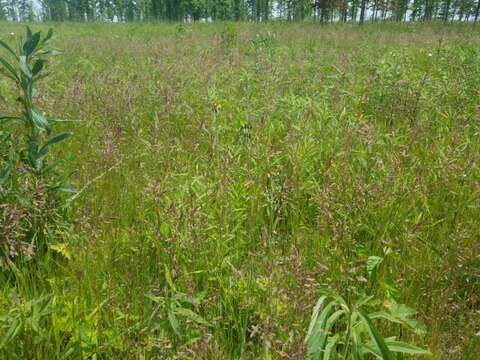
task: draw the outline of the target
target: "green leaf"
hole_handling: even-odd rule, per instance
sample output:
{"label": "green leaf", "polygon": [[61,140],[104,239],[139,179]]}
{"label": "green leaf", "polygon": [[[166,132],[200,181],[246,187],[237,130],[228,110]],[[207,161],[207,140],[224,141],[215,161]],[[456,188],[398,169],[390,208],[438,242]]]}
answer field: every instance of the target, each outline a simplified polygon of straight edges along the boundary
{"label": "green leaf", "polygon": [[33,66],[32,71],[32,76],[35,76],[40,73],[40,72],[43,68],[45,61],[44,59],[39,59],[37,60],[36,60]]}
{"label": "green leaf", "polygon": [[5,122],[11,120],[21,120],[23,119],[16,116],[0,115],[0,122],[5,121]]}
{"label": "green leaf", "polygon": [[[69,184],[61,182],[62,183],[57,184],[53,186],[49,186],[48,189],[50,191],[56,192],[71,193],[75,193],[76,191],[74,187]],[[46,172],[52,169],[52,168],[53,167],[49,166],[44,169],[44,172]]]}
{"label": "green leaf", "polygon": [[[402,353],[412,355],[431,355],[431,352],[426,349],[423,349],[407,343],[399,341],[397,341],[393,338],[388,338],[384,340],[390,352]],[[370,341],[366,344],[362,345],[363,350],[374,355],[379,359],[383,359],[381,354],[376,347],[374,343]]]}
{"label": "green leaf", "polygon": [[53,29],[51,28],[50,27],[46,35],[42,40],[41,42],[43,46],[45,44],[53,37]]}
{"label": "green leaf", "polygon": [[378,332],[370,319],[366,314],[359,310],[358,309],[358,313],[363,322],[367,327],[370,337],[376,348],[382,357],[383,360],[393,360],[387,346],[382,336]]}
{"label": "green leaf", "polygon": [[59,243],[55,244],[49,245],[49,248],[55,252],[61,255],[68,260],[71,260],[72,258],[71,252],[70,251],[68,247],[68,244],[64,243]]}
{"label": "green leaf", "polygon": [[406,319],[412,316],[416,316],[416,311],[413,309],[404,304],[399,304],[395,302],[392,301],[390,306],[389,307],[390,312],[394,315],[400,318]]}
{"label": "green leaf", "polygon": [[327,343],[325,347],[325,351],[323,357],[324,360],[333,360],[337,358],[337,352],[336,347],[339,342],[340,338],[340,334],[335,334],[335,335],[329,338]]}
{"label": "green leaf", "polygon": [[166,238],[170,236],[171,232],[170,226],[167,223],[163,222],[162,222],[159,230],[161,235]]}
{"label": "green leaf", "polygon": [[343,297],[336,293],[329,290],[323,290],[324,293],[332,298],[338,303],[336,304],[343,308],[346,312],[349,312],[349,307],[347,303]]}
{"label": "green leaf", "polygon": [[40,114],[35,111],[35,110],[32,109],[30,110],[31,114],[31,118],[34,124],[39,130],[44,131],[49,131],[50,128],[49,125],[48,121]]}
{"label": "green leaf", "polygon": [[430,351],[426,349],[423,349],[413,345],[400,341],[389,339],[385,339],[385,342],[391,352],[398,352],[407,354],[416,355],[431,355]]}
{"label": "green leaf", "polygon": [[41,153],[44,149],[47,150],[49,146],[62,141],[70,136],[70,133],[68,133],[64,132],[54,136],[47,140],[40,150]]}
{"label": "green leaf", "polygon": [[211,327],[212,325],[202,317],[191,310],[186,308],[180,307],[178,307],[174,310],[177,315],[181,315],[187,318],[192,321],[196,322],[196,323],[207,327]]}
{"label": "green leaf", "polygon": [[17,55],[8,44],[1,40],[0,41],[0,46],[7,50],[16,60],[18,60],[18,56]]}
{"label": "green leaf", "polygon": [[27,36],[27,39],[23,45],[23,50],[26,55],[28,59],[32,54],[36,48],[40,40],[40,32],[34,33],[36,34],[31,35],[31,30],[29,36]]}
{"label": "green leaf", "polygon": [[336,301],[332,301],[327,304],[319,315],[314,325],[310,336],[307,342],[307,359],[323,359],[323,356],[325,349],[326,342],[330,334],[329,329],[328,319],[331,311],[336,304]]}
{"label": "green leaf", "polygon": [[170,271],[167,266],[168,265],[164,264],[165,274],[165,278],[167,283],[172,290],[176,291],[176,288],[173,282],[172,277]]}
{"label": "green leaf", "polygon": [[190,304],[196,306],[200,305],[201,302],[205,295],[206,294],[200,293],[199,295],[192,297],[193,296],[189,296],[183,293],[178,292],[174,294],[174,298],[177,300],[181,302]]}
{"label": "green leaf", "polygon": [[167,313],[168,319],[171,326],[175,334],[180,338],[182,337],[180,330],[179,324],[176,316],[172,310],[168,310]]}
{"label": "green leaf", "polygon": [[9,342],[13,340],[18,332],[19,328],[22,326],[19,320],[15,319],[14,318],[8,330],[4,336],[0,345],[0,349],[3,349]]}
{"label": "green leaf", "polygon": [[65,359],[69,359],[75,350],[75,347],[73,346],[69,348],[69,349],[65,351],[61,358],[62,360]]}
{"label": "green leaf", "polygon": [[361,344],[359,348],[359,352],[362,354],[366,353],[370,353],[374,355],[377,358],[382,360],[383,359],[382,356],[375,346],[372,342],[367,343],[369,344]]}
{"label": "green leaf", "polygon": [[332,327],[334,326],[337,321],[342,315],[346,314],[346,311],[343,309],[341,309],[336,311],[329,317],[328,318],[324,328],[322,332],[324,332],[323,333],[320,340],[320,347],[321,349],[325,349],[326,352],[326,348],[328,344],[329,336],[330,336]]}
{"label": "green leaf", "polygon": [[0,185],[2,185],[7,179],[10,174],[12,169],[12,165],[8,165],[1,171],[0,172]]}
{"label": "green leaf", "polygon": [[28,66],[27,62],[27,58],[24,56],[20,56],[20,60],[19,62],[20,68],[25,76],[30,79],[32,78],[32,74]]}
{"label": "green leaf", "polygon": [[[352,348],[351,352],[353,360],[363,360],[362,345],[363,347],[360,336],[354,328],[352,328],[351,333]],[[348,342],[349,340],[350,339],[345,340]]]}
{"label": "green leaf", "polygon": [[317,319],[321,308],[324,302],[327,298],[328,297],[324,295],[319,298],[319,299],[314,307],[311,318],[309,326],[306,337],[304,341],[307,342],[310,337],[317,322]]}
{"label": "green leaf", "polygon": [[380,318],[393,322],[401,324],[411,329],[418,334],[424,334],[426,331],[424,325],[420,322],[412,317],[416,315],[416,311],[404,304],[399,304],[391,300],[388,306],[389,312],[381,311],[373,313],[369,315],[371,319]]}
{"label": "green leaf", "polygon": [[38,160],[37,162],[38,155],[38,148],[35,142],[33,141],[29,141],[29,145],[28,152],[30,165],[34,167],[34,168],[38,168]]}
{"label": "green leaf", "polygon": [[[18,82],[18,78],[14,68],[4,59],[1,56],[0,59],[0,63],[3,67],[5,71],[4,74],[4,75],[8,77],[14,81]],[[1,67],[0,69],[1,71]]]}
{"label": "green leaf", "polygon": [[378,256],[369,256],[367,260],[367,272],[370,277],[375,274],[378,269],[379,265],[383,262],[383,258]]}
{"label": "green leaf", "polygon": [[358,309],[369,303],[375,297],[373,296],[365,296],[355,303],[355,307]]}
{"label": "green leaf", "polygon": [[165,300],[165,298],[164,297],[156,296],[152,294],[145,294],[146,297],[155,303],[160,304],[164,304]]}
{"label": "green leaf", "polygon": [[62,51],[61,51],[57,49],[52,48],[50,49],[39,50],[38,55],[53,56],[57,56],[62,54]]}

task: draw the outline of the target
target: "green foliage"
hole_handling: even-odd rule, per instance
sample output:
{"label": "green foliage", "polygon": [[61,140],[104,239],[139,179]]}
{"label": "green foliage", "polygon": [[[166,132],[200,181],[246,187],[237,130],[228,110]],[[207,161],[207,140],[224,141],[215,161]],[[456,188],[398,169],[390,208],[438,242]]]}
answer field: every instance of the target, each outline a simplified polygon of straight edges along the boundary
{"label": "green foliage", "polygon": [[220,38],[222,47],[228,52],[232,50],[236,45],[237,44],[238,36],[237,32],[232,24],[228,23],[226,23],[220,34]]}
{"label": "green foliage", "polygon": [[[61,221],[63,210],[61,196],[57,193],[66,189],[64,177],[56,171],[56,162],[48,162],[49,148],[69,137],[68,133],[52,133],[51,123],[36,106],[35,98],[42,95],[36,89],[37,82],[45,77],[43,70],[50,56],[54,55],[58,52],[48,46],[53,35],[52,28],[43,38],[40,32],[33,33],[28,26],[25,38],[19,38],[18,45],[15,50],[4,41],[0,41],[0,47],[3,51],[0,61],[0,74],[12,82],[18,91],[17,101],[21,106],[18,114],[0,114],[0,135],[2,139],[2,147],[0,151],[0,182],[2,189],[0,196],[3,205],[0,210],[0,224],[4,230],[1,238],[1,264],[6,267],[12,259],[18,255],[33,256],[35,249],[43,251],[52,235],[66,225]],[[12,103],[11,110],[15,109]]]}
{"label": "green foliage", "polygon": [[[149,319],[150,322],[154,324],[158,321],[157,314],[164,315],[164,319],[166,318],[170,327],[173,332],[180,340],[184,339],[184,333],[187,332],[181,329],[186,328],[186,323],[189,322],[198,326],[211,327],[212,325],[189,307],[199,307],[203,299],[204,295],[190,296],[177,290],[172,280],[169,269],[165,266],[165,276],[168,287],[167,296],[162,297],[150,295],[146,295],[155,305],[154,309]],[[188,338],[191,344],[197,340],[190,331]],[[178,319],[183,319],[183,322]]]}
{"label": "green foliage", "polygon": [[278,44],[277,38],[276,34],[272,31],[266,31],[257,33],[251,41],[252,46],[255,53],[265,52],[269,52],[273,51]]}
{"label": "green foliage", "polygon": [[45,37],[41,38],[41,32],[32,33],[29,27],[27,27],[26,36],[24,40],[20,39],[17,51],[16,52],[6,43],[1,40],[0,45],[8,56],[9,54],[10,59],[0,57],[0,72],[6,77],[12,80],[20,91],[20,94],[17,100],[22,106],[21,114],[17,115],[0,115],[0,121],[21,121],[27,130],[26,139],[27,146],[22,155],[31,170],[39,174],[45,171],[44,160],[48,154],[50,146],[63,140],[69,136],[67,133],[63,133],[52,135],[50,123],[35,106],[34,101],[34,94],[36,95],[35,83],[46,76],[41,72],[49,56],[55,55],[58,51],[48,48],[49,42],[53,35],[53,29],[49,30]]}
{"label": "green foliage", "polygon": [[[11,308],[9,312],[0,318],[0,325],[2,329],[3,337],[0,344],[0,350],[5,351],[10,346],[15,343],[23,343],[23,346],[34,345],[34,342],[48,336],[45,330],[46,320],[53,312],[51,296],[41,296],[43,297],[19,304]],[[14,350],[12,354],[16,353]],[[17,353],[16,355],[21,355]]]}
{"label": "green foliage", "polygon": [[145,0],[141,1],[127,0],[121,2],[100,0],[93,2],[78,0],[45,0],[40,3],[41,11],[28,0],[1,0],[0,5],[0,20],[29,21],[35,20],[60,21],[133,21],[158,20],[178,21],[221,20],[239,21],[247,19],[253,21],[285,20],[292,21],[314,20],[322,23],[356,21],[363,23],[368,20],[375,21],[422,21],[440,20],[444,22],[453,21],[478,21],[480,4],[477,0],[430,0],[394,0],[387,2],[372,0],[313,1],[309,0],[280,1],[256,0]]}
{"label": "green foliage", "polygon": [[12,359],[35,358],[45,358],[47,353],[56,358],[64,358],[89,359],[93,356],[101,355],[101,350],[98,349],[99,339],[103,338],[109,341],[112,347],[122,348],[117,338],[107,331],[102,331],[98,328],[99,312],[104,304],[98,306],[89,313],[81,314],[81,304],[68,301],[62,302],[53,294],[44,295],[26,302],[17,296],[19,294],[11,293],[8,299],[12,302],[9,312],[0,316],[0,332],[2,336],[0,347],[0,353],[10,355]]}
{"label": "green foliage", "polygon": [[394,304],[385,311],[379,311],[371,310],[378,307],[378,301],[372,296],[363,297],[350,304],[338,294],[331,292],[325,291],[323,296],[319,299],[314,309],[305,341],[307,345],[307,359],[325,360],[334,359],[365,359],[370,354],[380,359],[387,360],[394,358],[392,353],[403,353],[413,355],[430,355],[429,351],[401,341],[396,340],[395,336],[386,338],[380,334],[373,320],[382,319],[388,322],[400,324],[417,332],[422,329],[417,322],[410,318],[417,313],[405,305]]}
{"label": "green foliage", "polygon": [[179,23],[176,27],[176,34],[178,37],[182,37],[188,34],[189,33],[191,33],[191,29],[186,25],[182,23]]}
{"label": "green foliage", "polygon": [[[37,359],[304,359],[308,352],[304,339],[320,288],[333,287],[347,305],[327,293],[316,320],[332,302],[326,321],[338,310],[357,314],[352,324],[368,360],[378,357],[371,353],[388,352],[392,358],[415,357],[395,350],[420,351],[405,344],[432,351],[431,358],[459,360],[479,352],[479,235],[480,124],[479,117],[480,65],[479,30],[468,24],[379,24],[319,26],[313,22],[293,23],[233,23],[237,37],[228,54],[220,37],[227,23],[184,23],[189,32],[177,34],[178,24],[155,23],[141,24],[55,23],[55,42],[65,54],[45,63],[42,72],[54,69],[49,76],[35,83],[34,104],[37,111],[70,121],[48,121],[52,133],[42,132],[39,149],[52,137],[73,127],[76,136],[51,145],[39,171],[29,165],[27,140],[31,129],[18,119],[2,123],[0,214],[16,224],[15,238],[29,249],[31,224],[42,222],[48,253],[26,263],[15,256],[12,269],[0,273],[0,341],[20,316],[31,318],[24,305],[51,294],[41,303],[47,313],[38,318],[39,333],[25,326],[0,349],[0,358]],[[0,112],[20,115],[24,106],[14,100],[23,93],[10,78],[0,77]],[[327,334],[326,352],[343,354],[349,317],[341,315]],[[63,192],[48,190],[68,177],[84,188],[65,204]],[[9,33],[23,31],[23,25],[1,22],[2,40],[16,45]],[[0,238],[12,228],[2,219]],[[364,293],[374,297],[355,310]],[[34,27],[46,33],[48,23]],[[64,161],[47,171],[57,159]]]}

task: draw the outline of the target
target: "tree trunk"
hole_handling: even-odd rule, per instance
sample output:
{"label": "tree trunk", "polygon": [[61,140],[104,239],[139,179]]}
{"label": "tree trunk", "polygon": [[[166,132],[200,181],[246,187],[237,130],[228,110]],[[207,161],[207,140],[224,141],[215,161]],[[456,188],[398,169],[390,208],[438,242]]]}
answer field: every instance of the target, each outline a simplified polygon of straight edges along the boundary
{"label": "tree trunk", "polygon": [[365,15],[366,5],[367,0],[362,0],[361,3],[361,7],[360,20],[360,24],[363,24],[365,19]]}
{"label": "tree trunk", "polygon": [[478,0],[475,14],[474,23],[475,24],[477,23],[480,13],[480,0]]}
{"label": "tree trunk", "polygon": [[448,0],[445,5],[444,16],[444,22],[447,22],[449,17],[450,12],[450,8],[451,2],[452,1]]}

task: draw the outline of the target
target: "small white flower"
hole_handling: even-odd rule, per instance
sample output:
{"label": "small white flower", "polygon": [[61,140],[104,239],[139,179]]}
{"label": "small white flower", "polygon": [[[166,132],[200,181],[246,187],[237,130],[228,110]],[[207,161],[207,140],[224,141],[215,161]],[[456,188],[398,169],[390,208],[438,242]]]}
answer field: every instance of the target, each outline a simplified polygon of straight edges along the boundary
{"label": "small white flower", "polygon": [[432,53],[428,53],[428,57],[432,57],[434,55]]}
{"label": "small white flower", "polygon": [[13,32],[11,32],[10,35],[13,36],[16,34]]}

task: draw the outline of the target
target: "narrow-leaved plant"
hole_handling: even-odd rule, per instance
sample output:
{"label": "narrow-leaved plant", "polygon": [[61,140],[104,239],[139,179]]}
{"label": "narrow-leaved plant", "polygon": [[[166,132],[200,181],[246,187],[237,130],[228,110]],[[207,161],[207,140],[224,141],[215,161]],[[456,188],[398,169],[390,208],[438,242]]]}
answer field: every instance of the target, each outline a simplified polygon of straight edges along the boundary
{"label": "narrow-leaved plant", "polygon": [[365,296],[350,304],[339,294],[328,291],[323,291],[323,295],[319,299],[314,309],[305,341],[307,346],[307,360],[323,360],[344,359],[359,360],[372,357],[384,360],[395,359],[393,353],[402,353],[412,355],[430,355],[428,350],[397,340],[395,336],[383,337],[375,325],[374,320],[381,320],[391,323],[395,323],[419,333],[424,331],[420,323],[411,317],[415,315],[414,310],[402,304],[390,302],[387,310],[371,311],[380,303],[372,296]]}
{"label": "narrow-leaved plant", "polygon": [[2,145],[0,149],[0,199],[2,203],[0,210],[0,224],[5,231],[0,236],[0,263],[5,266],[17,255],[31,255],[40,247],[46,245],[48,234],[54,233],[58,223],[62,221],[61,198],[58,194],[58,190],[63,189],[63,183],[54,169],[56,163],[50,163],[46,161],[51,146],[64,140],[70,135],[65,132],[53,134],[51,122],[42,113],[35,101],[38,93],[36,87],[38,82],[49,74],[43,72],[49,58],[59,52],[49,46],[53,36],[52,28],[44,37],[39,31],[34,33],[27,27],[25,36],[18,38],[17,46],[11,46],[0,39],[0,75],[9,80],[16,86],[18,107],[10,106],[10,114],[0,114],[0,135],[2,139]]}
{"label": "narrow-leaved plant", "polygon": [[328,290],[324,290],[314,309],[306,340],[308,352],[306,358],[318,360],[339,359],[347,359],[358,360],[372,357],[385,360],[392,359],[403,359],[402,354],[417,355],[430,355],[429,351],[399,340],[394,336],[384,338],[373,322],[383,321],[384,325],[395,324],[401,328],[405,328],[419,334],[425,334],[425,329],[422,323],[415,319],[416,311],[405,305],[397,303],[397,291],[393,285],[386,283],[387,279],[381,279],[379,271],[386,258],[392,256],[393,250],[386,246],[383,250],[383,256],[369,256],[366,262],[366,272],[370,282],[369,293],[374,293],[374,288],[378,286],[386,293],[386,300],[382,301],[376,296],[372,295],[359,297],[356,301],[350,303],[337,293]]}
{"label": "narrow-leaved plant", "polygon": [[49,56],[55,55],[56,50],[47,47],[54,33],[51,28],[43,39],[40,32],[33,33],[27,26],[26,37],[19,39],[17,51],[15,51],[6,43],[0,40],[0,45],[5,51],[10,58],[4,57],[0,57],[0,73],[15,83],[20,93],[17,99],[21,104],[22,109],[21,114],[9,115],[0,115],[0,121],[15,120],[21,121],[25,126],[27,130],[27,155],[26,159],[32,170],[39,172],[43,171],[43,163],[50,146],[63,140],[70,135],[67,133],[60,133],[52,136],[51,131],[51,126],[49,122],[36,107],[34,102],[35,88],[36,83],[47,75],[43,73],[44,66]]}

